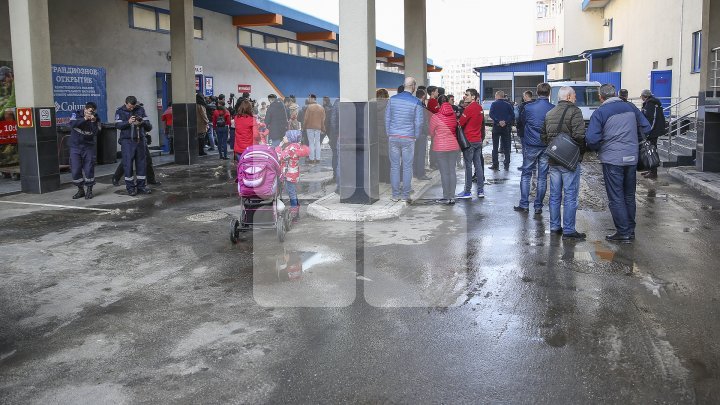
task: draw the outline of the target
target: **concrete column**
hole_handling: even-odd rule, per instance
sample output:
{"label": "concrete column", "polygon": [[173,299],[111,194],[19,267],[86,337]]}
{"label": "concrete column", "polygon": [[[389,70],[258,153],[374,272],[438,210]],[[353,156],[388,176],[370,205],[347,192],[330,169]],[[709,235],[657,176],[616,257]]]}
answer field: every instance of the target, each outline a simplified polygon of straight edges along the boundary
{"label": "concrete column", "polygon": [[404,23],[405,45],[405,75],[416,78],[418,85],[427,85],[427,37],[426,0],[404,0]]}
{"label": "concrete column", "polygon": [[354,0],[340,2],[340,60],[340,87],[339,128],[340,132],[338,142],[340,187],[341,201],[346,203],[371,204],[379,199],[379,185],[378,168],[379,154],[377,134],[376,103],[374,102],[376,86],[376,41],[375,18],[375,0]]}
{"label": "concrete column", "polygon": [[[32,108],[33,128],[18,128],[18,142],[21,176],[21,188],[23,192],[34,193],[44,193],[57,190],[60,184],[58,153],[58,141],[56,129],[51,66],[50,41],[48,10],[48,0],[9,0],[9,10],[14,74],[15,74],[16,103],[19,108]],[[41,127],[41,113],[50,119],[49,125]]]}
{"label": "concrete column", "polygon": [[174,143],[175,163],[189,165],[195,163],[198,159],[199,154],[197,132],[195,80],[194,68],[195,64],[194,51],[194,13],[192,0],[170,0],[171,24],[171,67]]}

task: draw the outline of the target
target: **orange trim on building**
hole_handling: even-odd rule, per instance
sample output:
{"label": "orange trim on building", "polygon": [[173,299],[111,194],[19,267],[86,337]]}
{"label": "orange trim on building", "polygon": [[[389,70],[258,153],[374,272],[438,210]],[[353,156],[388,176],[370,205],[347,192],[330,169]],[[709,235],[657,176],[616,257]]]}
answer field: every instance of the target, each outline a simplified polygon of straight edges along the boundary
{"label": "orange trim on building", "polygon": [[391,58],[395,56],[395,53],[392,51],[377,51],[376,53],[376,57],[383,58]]}
{"label": "orange trim on building", "polygon": [[265,79],[276,92],[279,97],[284,97],[283,93],[279,89],[273,82],[265,72],[263,72],[259,66],[241,46],[238,46],[238,48],[241,52],[254,67]]}
{"label": "orange trim on building", "polygon": [[325,32],[317,32],[297,33],[295,38],[299,41],[332,41],[337,39],[337,36],[335,32],[327,31]]}
{"label": "orange trim on building", "polygon": [[243,27],[268,26],[279,25],[283,25],[283,16],[278,14],[258,14],[260,15],[232,16],[232,22],[234,26]]}

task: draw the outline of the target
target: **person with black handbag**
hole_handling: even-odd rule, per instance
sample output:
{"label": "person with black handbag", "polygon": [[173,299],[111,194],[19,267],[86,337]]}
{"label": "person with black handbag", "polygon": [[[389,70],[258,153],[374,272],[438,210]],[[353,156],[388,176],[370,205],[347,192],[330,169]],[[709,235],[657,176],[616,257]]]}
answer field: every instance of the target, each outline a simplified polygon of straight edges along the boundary
{"label": "person with black handbag", "polygon": [[443,191],[443,198],[436,200],[437,203],[450,205],[455,204],[455,191],[457,183],[457,176],[455,168],[456,157],[461,148],[458,141],[459,132],[463,128],[459,126],[453,108],[447,100],[447,97],[443,95],[438,98],[440,105],[439,112],[435,114],[430,118],[429,125],[429,136],[433,139],[432,147],[437,159]]}
{"label": "person with black handbag", "polygon": [[635,239],[636,191],[636,171],[639,158],[638,129],[646,134],[651,132],[651,125],[639,109],[632,104],[624,102],[616,96],[616,88],[611,84],[605,84],[600,87],[599,93],[602,104],[592,115],[589,126],[586,132],[586,143],[589,150],[598,150],[598,156],[603,168],[603,176],[608,197],[610,210],[616,230],[615,234],[605,236],[606,240],[624,243],[630,243]]}
{"label": "person with black handbag", "polygon": [[[659,136],[663,135],[665,131],[666,122],[662,104],[652,93],[650,90],[643,90],[641,94],[641,98],[643,102],[641,111],[650,123],[652,128],[650,133],[647,137],[647,139],[656,149]],[[657,179],[657,167],[650,168],[646,168],[647,172],[642,174],[644,177],[650,179]]]}
{"label": "person with black handbag", "polygon": [[[541,130],[541,139],[544,144],[549,145],[559,136],[567,135],[577,145],[579,152],[578,162],[574,169],[566,167],[561,163],[551,157],[548,161],[549,167],[550,189],[549,205],[550,217],[550,229],[553,234],[562,234],[564,239],[577,239],[582,240],[586,238],[586,234],[577,232],[575,226],[580,184],[582,155],[585,149],[585,126],[582,111],[575,105],[576,99],[575,89],[568,86],[559,88],[557,106],[547,113],[544,124]],[[561,224],[561,200],[563,207]]]}

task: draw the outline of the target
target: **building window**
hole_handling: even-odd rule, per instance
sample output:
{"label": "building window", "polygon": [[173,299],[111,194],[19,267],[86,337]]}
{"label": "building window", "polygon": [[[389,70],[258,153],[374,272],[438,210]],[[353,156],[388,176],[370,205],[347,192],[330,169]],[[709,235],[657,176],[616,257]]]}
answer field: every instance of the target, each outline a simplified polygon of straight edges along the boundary
{"label": "building window", "polygon": [[289,41],[288,44],[288,53],[292,55],[298,55],[298,53],[299,47],[297,42],[293,41]]}
{"label": "building window", "polygon": [[169,12],[158,12],[158,30],[163,31],[169,32],[170,30],[170,16]]}
{"label": "building window", "polygon": [[[170,33],[170,11],[149,6],[129,3],[130,11],[129,15],[131,28],[154,31],[164,33]],[[194,38],[199,39],[203,39],[203,20],[199,17],[194,17]]]}
{"label": "building window", "polygon": [[238,28],[237,41],[239,46],[258,48],[293,55],[323,60],[331,62],[339,62],[339,56],[337,51],[307,44],[276,36]]}
{"label": "building window", "polygon": [[270,36],[265,36],[264,41],[264,48],[266,49],[278,51],[277,45],[277,42],[275,38]]}
{"label": "building window", "polygon": [[156,13],[155,9],[131,4],[132,10],[131,17],[132,15],[131,27],[136,28],[157,31],[157,20]]}
{"label": "building window", "polygon": [[555,42],[555,30],[553,29],[554,30],[538,31],[536,33],[536,45],[543,45],[554,44]]}
{"label": "building window", "polygon": [[199,39],[203,39],[204,32],[203,27],[203,19],[199,17],[194,17],[194,38]]}
{"label": "building window", "polygon": [[659,67],[659,63],[658,61],[654,61],[652,65],[653,66],[652,68],[653,70],[657,70]]}
{"label": "building window", "polygon": [[614,20],[615,19],[611,18],[608,21],[608,40],[611,41],[613,40],[613,36]]}
{"label": "building window", "polygon": [[239,31],[238,29],[238,44],[241,46],[252,46],[252,34],[248,31],[240,29]]}
{"label": "building window", "polygon": [[544,1],[538,1],[536,4],[537,17],[538,19],[547,18],[549,15],[549,5]]}
{"label": "building window", "polygon": [[702,57],[702,31],[697,31],[692,34],[692,73],[700,73],[701,69]]}
{"label": "building window", "polygon": [[673,63],[673,58],[668,58],[666,61],[666,66],[668,67],[672,67]]}
{"label": "building window", "polygon": [[285,39],[278,38],[277,43],[277,48],[278,52],[283,53],[288,53],[288,41],[289,40]]}

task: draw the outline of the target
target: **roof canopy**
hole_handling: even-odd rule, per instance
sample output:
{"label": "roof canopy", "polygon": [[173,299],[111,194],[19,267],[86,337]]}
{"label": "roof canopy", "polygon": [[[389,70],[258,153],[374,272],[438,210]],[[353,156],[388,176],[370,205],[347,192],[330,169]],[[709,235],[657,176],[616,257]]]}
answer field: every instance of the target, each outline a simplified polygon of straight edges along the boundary
{"label": "roof canopy", "polygon": [[503,64],[477,67],[473,70],[480,73],[495,72],[520,72],[545,71],[548,65],[570,62],[576,60],[590,59],[594,58],[599,59],[605,58],[622,52],[623,46],[604,48],[584,51],[577,55],[566,56],[551,58]]}

